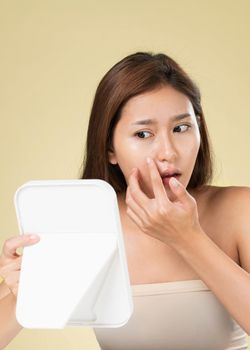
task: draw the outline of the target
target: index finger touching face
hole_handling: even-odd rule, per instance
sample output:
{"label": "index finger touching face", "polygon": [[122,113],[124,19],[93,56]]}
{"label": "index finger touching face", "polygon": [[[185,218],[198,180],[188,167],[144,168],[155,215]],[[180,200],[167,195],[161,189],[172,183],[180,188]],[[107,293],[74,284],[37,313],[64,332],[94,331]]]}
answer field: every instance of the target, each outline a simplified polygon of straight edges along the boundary
{"label": "index finger touching face", "polygon": [[134,199],[138,204],[143,206],[144,205],[147,203],[149,198],[147,196],[142,190],[139,183],[138,176],[139,176],[137,168],[133,168],[132,171],[132,172],[129,178],[129,183],[130,191]]}
{"label": "index finger touching face", "polygon": [[150,177],[153,191],[155,198],[162,202],[166,201],[168,198],[166,194],[165,188],[163,184],[161,176],[153,159],[152,159],[148,157],[147,159],[147,163],[149,170]]}

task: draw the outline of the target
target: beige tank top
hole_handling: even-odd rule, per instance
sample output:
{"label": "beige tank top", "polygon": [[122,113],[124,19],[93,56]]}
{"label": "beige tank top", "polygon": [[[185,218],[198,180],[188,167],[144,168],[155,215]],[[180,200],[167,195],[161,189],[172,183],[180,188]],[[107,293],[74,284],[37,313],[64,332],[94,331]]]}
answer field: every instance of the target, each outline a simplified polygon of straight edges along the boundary
{"label": "beige tank top", "polygon": [[118,328],[94,328],[95,335],[102,350],[231,350],[248,349],[247,340],[247,335],[233,319],[208,287],[204,284],[202,280],[190,280],[186,281],[133,285],[131,286],[134,305],[134,310],[132,315],[128,322],[123,326]]}

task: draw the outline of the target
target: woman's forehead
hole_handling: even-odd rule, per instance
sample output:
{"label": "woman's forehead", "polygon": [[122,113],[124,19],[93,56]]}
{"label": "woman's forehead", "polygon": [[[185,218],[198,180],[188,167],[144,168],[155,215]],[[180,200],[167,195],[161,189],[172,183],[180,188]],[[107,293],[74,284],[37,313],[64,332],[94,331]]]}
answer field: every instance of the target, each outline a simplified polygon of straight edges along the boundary
{"label": "woman's forehead", "polygon": [[149,124],[150,122],[155,123],[162,121],[165,119],[169,119],[169,121],[180,118],[179,116],[186,114],[186,117],[190,116],[194,116],[194,112],[192,104],[187,96],[170,87],[163,87],[163,88],[151,91],[146,92],[142,94],[132,97],[124,106],[121,112],[121,120],[129,124]]}

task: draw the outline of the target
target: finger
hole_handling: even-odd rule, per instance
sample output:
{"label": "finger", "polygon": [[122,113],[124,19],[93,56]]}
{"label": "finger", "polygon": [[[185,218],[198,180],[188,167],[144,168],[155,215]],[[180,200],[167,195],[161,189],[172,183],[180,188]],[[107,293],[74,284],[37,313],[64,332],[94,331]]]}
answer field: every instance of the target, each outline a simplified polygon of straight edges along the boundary
{"label": "finger", "polygon": [[5,278],[6,285],[7,283],[9,287],[13,287],[15,284],[19,282],[20,272],[21,271],[15,271],[11,273]]}
{"label": "finger", "polygon": [[16,271],[11,273],[5,278],[5,283],[8,287],[8,288],[12,290],[16,285],[17,284],[19,283],[20,271]]}
{"label": "finger", "polygon": [[158,170],[154,160],[148,157],[147,160],[147,162],[149,170],[152,186],[153,191],[156,199],[160,202],[163,203],[167,201],[170,202],[170,201],[167,196],[165,188]]}
{"label": "finger", "polygon": [[20,258],[18,258],[12,262],[8,263],[1,268],[0,273],[4,278],[14,271],[20,271],[21,266],[21,262]]}
{"label": "finger", "polygon": [[18,289],[18,285],[17,283],[13,289],[12,287],[12,292],[15,296],[16,297],[17,297]]}
{"label": "finger", "polygon": [[146,218],[146,213],[144,209],[136,202],[131,194],[130,190],[130,186],[128,186],[127,189],[126,198],[126,202],[129,208],[139,217],[142,222],[145,222]]}
{"label": "finger", "polygon": [[4,244],[3,249],[3,253],[5,256],[6,257],[11,259],[16,257],[19,256],[16,252],[17,249],[23,247],[31,245],[37,243],[40,239],[38,235],[30,234],[24,234],[17,237],[14,237],[7,240]]}
{"label": "finger", "polygon": [[148,205],[149,199],[146,195],[141,189],[138,179],[139,174],[138,173],[138,169],[133,167],[132,172],[129,178],[130,195],[134,198],[134,199],[140,207],[144,208]]}
{"label": "finger", "polygon": [[135,224],[141,229],[142,227],[142,223],[140,219],[138,217],[130,208],[127,208],[127,213],[128,215]]}
{"label": "finger", "polygon": [[183,204],[190,204],[193,199],[186,189],[176,178],[172,177],[171,176],[169,183],[170,187],[172,191],[175,195],[177,199],[178,200]]}

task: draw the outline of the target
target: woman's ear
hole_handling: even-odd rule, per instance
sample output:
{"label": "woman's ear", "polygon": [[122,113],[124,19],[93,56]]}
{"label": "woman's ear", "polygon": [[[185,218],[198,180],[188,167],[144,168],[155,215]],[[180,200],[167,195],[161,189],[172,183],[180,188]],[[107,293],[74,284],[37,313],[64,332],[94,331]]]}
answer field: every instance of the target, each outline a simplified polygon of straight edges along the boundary
{"label": "woman's ear", "polygon": [[109,147],[108,154],[109,163],[110,163],[114,165],[116,165],[118,163],[116,157],[115,153],[112,146],[110,149]]}
{"label": "woman's ear", "polygon": [[196,115],[196,118],[197,122],[199,128],[201,124],[201,117],[198,115]]}

